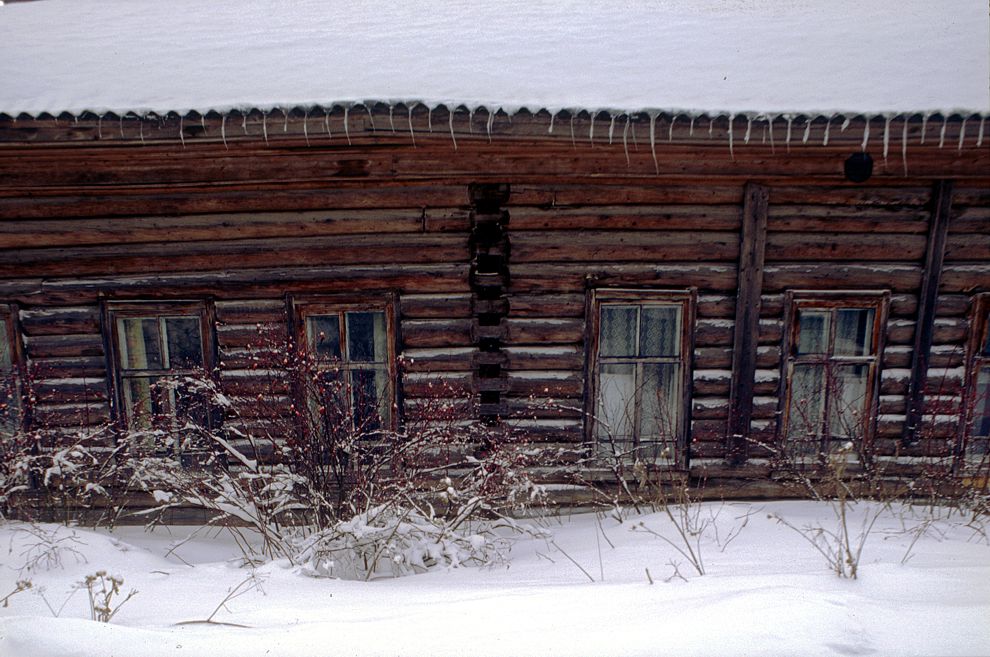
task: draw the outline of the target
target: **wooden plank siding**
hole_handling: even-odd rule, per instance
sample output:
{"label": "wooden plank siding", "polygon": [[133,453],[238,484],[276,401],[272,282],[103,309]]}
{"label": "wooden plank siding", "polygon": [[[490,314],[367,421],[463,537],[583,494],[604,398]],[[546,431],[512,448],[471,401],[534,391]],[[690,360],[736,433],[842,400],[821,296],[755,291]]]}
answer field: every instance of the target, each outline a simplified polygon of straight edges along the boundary
{"label": "wooden plank siding", "polygon": [[[778,121],[775,145],[765,140],[766,126],[756,125],[750,144],[743,143],[746,120],[718,117],[712,130],[664,115],[658,119],[659,140],[649,143],[649,120],[634,118],[636,138],[608,140],[610,121],[583,113],[575,117],[575,140],[567,120],[548,133],[546,114],[493,117],[489,144],[487,117],[455,113],[454,148],[444,110],[435,110],[431,133],[425,107],[412,110],[410,132],[385,130],[389,117],[379,108],[348,115],[349,145],[339,108],[329,113],[332,136],[319,135],[316,117],[251,114],[244,127],[216,115],[179,129],[177,116],[153,121],[11,121],[0,116],[0,303],[16,304],[37,404],[32,421],[68,430],[98,426],[113,416],[101,306],[107,300],[207,299],[215,311],[221,387],[245,408],[230,424],[249,429],[265,419],[251,400],[265,394],[287,414],[293,399],[270,371],[272,346],[289,336],[288,295],[395,294],[399,409],[409,417],[441,397],[466,415],[477,414],[480,391],[498,391],[500,419],[546,449],[579,452],[587,446],[589,291],[602,288],[695,291],[689,423],[690,457],[699,463],[726,461],[732,454],[728,435],[748,433],[755,441],[772,441],[779,428],[788,291],[890,291],[880,368],[875,441],[882,455],[939,454],[952,450],[958,431],[971,298],[990,287],[990,147],[956,149],[957,124],[948,123],[949,147],[920,143],[921,122],[908,122],[907,176],[899,155],[880,156],[883,121],[871,123],[876,173],[860,186],[842,179],[842,161],[862,147],[862,119],[843,132],[836,122],[824,147],[825,120],[812,122],[808,144],[797,138],[787,145]],[[508,184],[504,292],[499,299],[479,300],[472,239],[476,209],[470,191],[474,183]],[[932,312],[922,312],[935,178],[955,180],[941,271]],[[907,447],[903,440],[919,317],[931,316],[930,352],[924,375],[923,439]],[[766,191],[765,235],[743,244],[746,185]],[[756,254],[762,249],[762,281],[745,295],[757,312],[739,308],[740,252]],[[742,391],[749,417],[730,427],[733,390]],[[481,338],[499,336],[498,357],[481,353]],[[750,477],[744,457],[723,471]],[[481,379],[478,366],[498,364],[499,376]],[[750,444],[751,462],[768,454]],[[263,121],[269,121],[269,144],[262,139]],[[736,322],[752,327],[744,337]]]}

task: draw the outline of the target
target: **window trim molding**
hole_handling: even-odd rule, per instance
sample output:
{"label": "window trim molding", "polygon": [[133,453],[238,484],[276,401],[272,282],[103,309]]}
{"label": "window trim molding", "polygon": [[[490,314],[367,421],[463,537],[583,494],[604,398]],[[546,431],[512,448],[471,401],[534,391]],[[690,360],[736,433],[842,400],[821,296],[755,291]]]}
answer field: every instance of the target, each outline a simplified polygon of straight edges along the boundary
{"label": "window trim molding", "polygon": [[166,299],[147,299],[127,300],[101,299],[100,321],[104,344],[111,421],[126,429],[127,426],[120,361],[119,337],[115,320],[119,317],[139,317],[167,315],[171,313],[200,315],[204,368],[210,379],[218,380],[219,353],[216,332],[216,320],[215,307],[212,298],[176,300]]}
{"label": "window trim molding", "polygon": [[[398,306],[398,296],[394,291],[370,291],[365,293],[285,294],[286,302],[290,343],[295,350],[301,347],[308,349],[305,320],[306,315],[321,313],[302,313],[305,307],[321,308],[329,312],[342,312],[358,310],[384,311],[385,315],[387,356],[386,363],[389,386],[389,402],[391,411],[387,430],[397,431],[402,425],[402,398],[398,375],[398,358],[400,339],[400,328]],[[299,402],[300,392],[293,389],[292,394],[294,401]]]}
{"label": "window trim molding", "polygon": [[583,432],[585,443],[594,453],[598,443],[594,430],[598,391],[598,373],[600,341],[600,309],[603,302],[608,303],[626,301],[630,303],[668,302],[682,303],[681,350],[681,391],[679,429],[675,447],[676,453],[671,463],[680,468],[686,468],[690,458],[694,361],[694,343],[698,293],[696,287],[680,288],[618,288],[599,287],[589,288],[586,298],[585,364],[584,425]]}
{"label": "window trim molding", "polygon": [[984,360],[986,365],[990,365],[990,357],[981,356],[981,349],[990,335],[990,292],[981,292],[972,296],[968,315],[969,333],[965,345],[965,352],[962,406],[956,439],[955,452],[958,468],[965,465],[967,443],[972,434],[972,428],[975,421],[975,408],[977,384],[980,369],[977,365],[977,361]]}
{"label": "window trim molding", "polygon": [[876,434],[881,382],[891,295],[891,291],[887,289],[867,290],[822,290],[790,289],[785,291],[778,397],[777,421],[775,435],[776,444],[786,447],[791,385],[791,372],[794,360],[792,354],[797,330],[796,311],[802,306],[817,308],[875,308],[874,331],[875,356],[871,365],[869,380],[867,411],[867,422],[862,439],[864,444],[870,443]]}
{"label": "window trim molding", "polygon": [[31,422],[29,405],[25,403],[27,364],[19,313],[21,307],[16,303],[3,301],[0,305],[0,315],[6,322],[6,335],[2,338],[7,340],[10,350],[11,372],[18,382],[18,392],[17,399],[19,414],[17,425],[17,430],[24,431],[30,427]]}

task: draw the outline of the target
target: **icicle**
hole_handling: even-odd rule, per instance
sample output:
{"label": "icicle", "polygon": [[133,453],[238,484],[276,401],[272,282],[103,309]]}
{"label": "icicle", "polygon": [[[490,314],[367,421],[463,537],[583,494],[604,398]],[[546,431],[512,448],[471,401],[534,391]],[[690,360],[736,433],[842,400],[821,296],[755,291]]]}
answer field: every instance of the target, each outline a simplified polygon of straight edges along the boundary
{"label": "icicle", "polygon": [[890,131],[891,115],[886,115],[885,120],[883,139],[883,155],[885,167],[886,167],[886,162],[888,158],[890,135]]}
{"label": "icicle", "polygon": [[469,130],[469,134],[474,134],[473,125],[473,116],[475,112],[475,108],[469,108],[469,119],[468,124]]}
{"label": "icicle", "polygon": [[959,138],[957,152],[961,153],[962,152],[965,136],[966,128],[966,124],[969,117],[964,117],[960,129]]}
{"label": "icicle", "polygon": [[419,103],[415,103],[407,107],[408,113],[407,117],[409,126],[409,130],[413,146],[416,147],[415,133],[412,122],[413,115],[413,111],[415,107]]}
{"label": "icicle", "polygon": [[490,109],[487,123],[486,127],[488,138],[489,143],[492,143],[492,133],[493,129],[494,119],[498,110],[494,110]]}
{"label": "icicle", "polygon": [[669,126],[668,135],[668,143],[672,143],[673,135],[674,126],[678,115],[673,115]]}
{"label": "icicle", "polygon": [[550,116],[549,126],[548,130],[548,134],[552,134],[553,133],[555,118],[556,113],[551,113]]}
{"label": "icicle", "polygon": [[728,118],[728,142],[731,160],[735,161],[734,152],[734,146],[733,141],[734,137],[734,133],[733,129],[734,125],[735,114],[731,114]]}
{"label": "icicle", "polygon": [[570,123],[569,121],[570,129],[570,134],[572,143],[572,147],[576,149],[576,140],[574,124],[575,116],[574,112],[572,110],[570,117]]}
{"label": "icicle", "polygon": [[943,121],[941,129],[940,128],[939,149],[943,148],[945,140],[948,118],[947,116],[943,116]]}
{"label": "icicle", "polygon": [[709,115],[709,126],[708,135],[709,139],[713,139],[713,132],[714,122],[713,118]]}
{"label": "icicle", "polygon": [[746,130],[744,136],[744,144],[748,145],[750,141],[752,126],[752,117],[747,114],[747,125]]}
{"label": "icicle", "polygon": [[655,146],[655,134],[656,114],[650,114],[650,130],[649,134],[651,151],[655,166],[656,174],[659,175],[659,166]]}
{"label": "icicle", "polygon": [[907,153],[908,127],[908,118],[910,117],[905,116],[903,121],[901,150],[902,162],[904,171],[904,175],[906,178],[908,174]]}
{"label": "icicle", "polygon": [[242,114],[242,130],[244,135],[248,134],[247,124],[247,120],[248,116],[247,113],[243,113],[245,114]]}
{"label": "icicle", "polygon": [[203,135],[206,136],[207,132],[205,121],[205,115],[201,114],[201,126],[203,130]]}
{"label": "icicle", "polygon": [[976,145],[977,147],[981,147],[983,143],[984,136],[985,116],[981,116],[981,118]]}
{"label": "icicle", "polygon": [[396,132],[394,121],[394,106],[391,104],[389,104],[389,122],[392,134],[395,134]]}
{"label": "icicle", "polygon": [[625,156],[627,163],[627,168],[631,163],[628,148],[627,136],[629,128],[630,122],[630,116],[626,113],[626,120],[623,131],[623,144]]}
{"label": "icicle", "polygon": [[287,133],[288,129],[288,124],[289,120],[290,110],[279,108],[283,113],[284,118],[283,127],[283,133]]}
{"label": "icicle", "polygon": [[869,139],[870,127],[870,121],[869,117],[864,117],[864,129],[863,138],[861,146],[862,151],[866,152],[868,144]]}
{"label": "icicle", "polygon": [[368,113],[370,125],[372,132],[376,132],[376,127],[372,110],[372,108],[365,103],[361,105],[363,105]]}
{"label": "icicle", "polygon": [[770,115],[768,118],[768,124],[769,140],[772,154],[775,154],[775,143],[774,139],[773,126],[774,116]]}
{"label": "icicle", "polygon": [[124,137],[124,128],[123,124],[124,120],[124,115],[119,116],[119,129],[120,135],[123,139]]}
{"label": "icicle", "polygon": [[765,122],[762,128],[762,133],[761,142],[764,146],[767,142],[767,126]]}
{"label": "icicle", "polygon": [[267,147],[269,144],[267,126],[267,120],[268,112],[262,112],[263,116],[263,133],[265,142]]}
{"label": "icicle", "polygon": [[613,139],[615,124],[616,117],[614,113],[610,113],[610,122],[608,134],[608,141],[609,145],[613,145]]}
{"label": "icicle", "polygon": [[630,125],[630,132],[634,149],[634,151],[638,151],[638,142],[636,132],[636,122],[632,121]]}
{"label": "icicle", "polygon": [[[102,139],[102,126],[103,114],[100,114],[98,118],[98,139]],[[181,122],[181,118],[180,116],[180,120]]]}
{"label": "icicle", "polygon": [[304,110],[304,115],[303,128],[304,136],[307,146],[311,146],[308,131],[308,121],[309,109]]}
{"label": "icicle", "polygon": [[349,145],[351,145],[351,139],[349,133],[349,106],[344,105],[344,124],[345,136]]}
{"label": "icicle", "polygon": [[922,118],[922,122],[920,142],[923,145],[925,142],[927,126],[930,114],[925,113]]}
{"label": "icicle", "polygon": [[432,115],[433,107],[428,107],[428,132],[431,133],[433,132],[432,119]]}
{"label": "icicle", "polygon": [[843,121],[840,128],[840,132],[844,132],[847,129],[851,122],[850,118],[846,117]]}
{"label": "icicle", "polygon": [[828,146],[830,133],[830,126],[832,117],[828,117],[827,120],[823,137],[823,146]]}
{"label": "icicle", "polygon": [[590,119],[589,134],[589,141],[593,149],[594,146],[594,133],[595,119],[598,113],[597,111],[590,115],[591,121]]}
{"label": "icicle", "polygon": [[180,115],[179,130],[180,141],[181,141],[183,148],[185,148],[185,144],[183,124],[184,116]]}
{"label": "icicle", "polygon": [[448,111],[449,117],[448,121],[450,134],[452,141],[454,150],[457,151],[457,144],[454,131],[454,109],[449,109]]}
{"label": "icicle", "polygon": [[807,144],[809,140],[810,136],[811,128],[812,124],[812,120],[809,116],[806,120],[806,126],[802,138],[802,144]]}
{"label": "icicle", "polygon": [[695,121],[695,116],[692,114],[690,118],[689,129],[689,137],[693,137],[694,135]]}
{"label": "icicle", "polygon": [[144,117],[139,117],[139,137],[142,144],[143,146],[145,143],[144,135],[143,133],[143,129]]}
{"label": "icicle", "polygon": [[786,131],[785,144],[787,152],[790,152],[790,146],[792,131],[793,117],[787,114],[786,119]]}
{"label": "icicle", "polygon": [[330,111],[324,108],[324,124],[325,128],[328,138],[332,140],[332,136],[331,132],[329,119],[330,115]]}
{"label": "icicle", "polygon": [[[225,147],[225,150],[229,150],[229,147],[226,141],[225,130],[225,122],[227,117],[227,113],[223,113],[221,121],[221,133],[222,141]],[[305,130],[305,122],[304,124],[304,132]],[[307,145],[308,143],[308,137],[307,139]]]}

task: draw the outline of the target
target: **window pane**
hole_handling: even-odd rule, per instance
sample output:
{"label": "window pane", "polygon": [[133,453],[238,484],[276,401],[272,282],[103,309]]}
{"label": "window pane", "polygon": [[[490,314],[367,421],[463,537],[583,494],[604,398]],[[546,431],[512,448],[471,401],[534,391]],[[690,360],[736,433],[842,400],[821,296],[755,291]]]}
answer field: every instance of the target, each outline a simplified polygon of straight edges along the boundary
{"label": "window pane", "polygon": [[605,305],[601,307],[600,346],[600,356],[605,357],[631,357],[636,355],[636,340],[637,306],[617,306]]}
{"label": "window pane", "polygon": [[128,421],[128,427],[133,430],[146,430],[151,428],[155,417],[163,412],[157,395],[157,391],[154,387],[154,378],[141,378],[127,378],[122,381],[125,405],[125,411]]}
{"label": "window pane", "polygon": [[386,337],[384,313],[380,312],[346,312],[347,325],[348,359],[353,362],[384,362],[386,351]]}
{"label": "window pane", "polygon": [[787,437],[793,441],[812,441],[805,445],[806,449],[797,449],[801,452],[818,452],[817,440],[821,433],[824,402],[825,404],[825,371],[823,365],[794,365],[790,393]]}
{"label": "window pane", "polygon": [[0,318],[0,373],[10,372],[12,368],[12,360],[11,347],[8,340],[7,321]]}
{"label": "window pane", "polygon": [[617,440],[630,440],[634,437],[635,391],[635,364],[604,364],[600,367],[596,425],[596,435],[602,440],[613,438]]}
{"label": "window pane", "polygon": [[122,369],[164,369],[159,331],[159,324],[157,318],[119,318],[117,323],[122,365]]}
{"label": "window pane", "polygon": [[829,422],[831,435],[858,439],[863,437],[865,433],[867,390],[869,367],[865,365],[852,365],[834,368],[831,385],[831,405]]}
{"label": "window pane", "polygon": [[797,354],[801,355],[808,354],[823,354],[827,352],[830,317],[829,311],[800,310],[797,346]]}
{"label": "window pane", "polygon": [[973,435],[977,436],[986,437],[990,436],[990,364],[982,368],[979,373],[975,393],[974,418]]}
{"label": "window pane", "polygon": [[672,443],[678,434],[680,409],[681,405],[680,365],[671,363],[643,365],[643,382],[641,394],[640,440],[664,440]]}
{"label": "window pane", "polygon": [[315,315],[307,317],[307,335],[313,355],[319,358],[328,359],[341,359],[340,336],[340,321],[338,315]]}
{"label": "window pane", "polygon": [[179,385],[169,386],[168,397],[176,427],[182,427],[189,423],[199,426],[207,426],[208,422],[209,406],[206,395],[199,391],[196,386]]}
{"label": "window pane", "polygon": [[10,374],[0,374],[0,434],[9,434],[14,433],[19,429],[20,419],[20,405],[19,398],[20,392],[15,377]]}
{"label": "window pane", "polygon": [[198,368],[203,366],[203,357],[201,331],[201,325],[199,317],[165,317],[164,321],[166,337],[168,367],[178,369]]}
{"label": "window pane", "polygon": [[670,357],[678,356],[680,349],[680,306],[656,306],[646,305],[641,308],[640,345],[640,356],[647,357],[665,356]]}
{"label": "window pane", "polygon": [[380,369],[359,369],[351,371],[351,384],[354,425],[355,430],[359,435],[380,430],[387,419],[389,410],[385,386],[387,377],[385,371]]}
{"label": "window pane", "polygon": [[839,309],[836,313],[836,332],[834,348],[834,354],[844,356],[866,356],[872,353],[873,330],[875,310],[871,309]]}

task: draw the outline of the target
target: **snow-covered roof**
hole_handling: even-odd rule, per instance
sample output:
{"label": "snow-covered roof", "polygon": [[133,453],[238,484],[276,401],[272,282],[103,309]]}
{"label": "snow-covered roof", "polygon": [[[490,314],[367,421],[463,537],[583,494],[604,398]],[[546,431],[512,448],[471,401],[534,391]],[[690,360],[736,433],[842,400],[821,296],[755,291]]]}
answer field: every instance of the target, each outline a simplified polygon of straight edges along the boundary
{"label": "snow-covered roof", "polygon": [[327,106],[368,101],[491,108],[505,111],[573,108],[595,110],[800,114],[937,112],[966,114],[990,112],[990,32],[986,0],[742,0],[560,1],[502,0],[498,2],[371,2],[364,0],[217,0],[47,0],[0,6],[0,112],[13,116],[86,112],[150,113]]}

